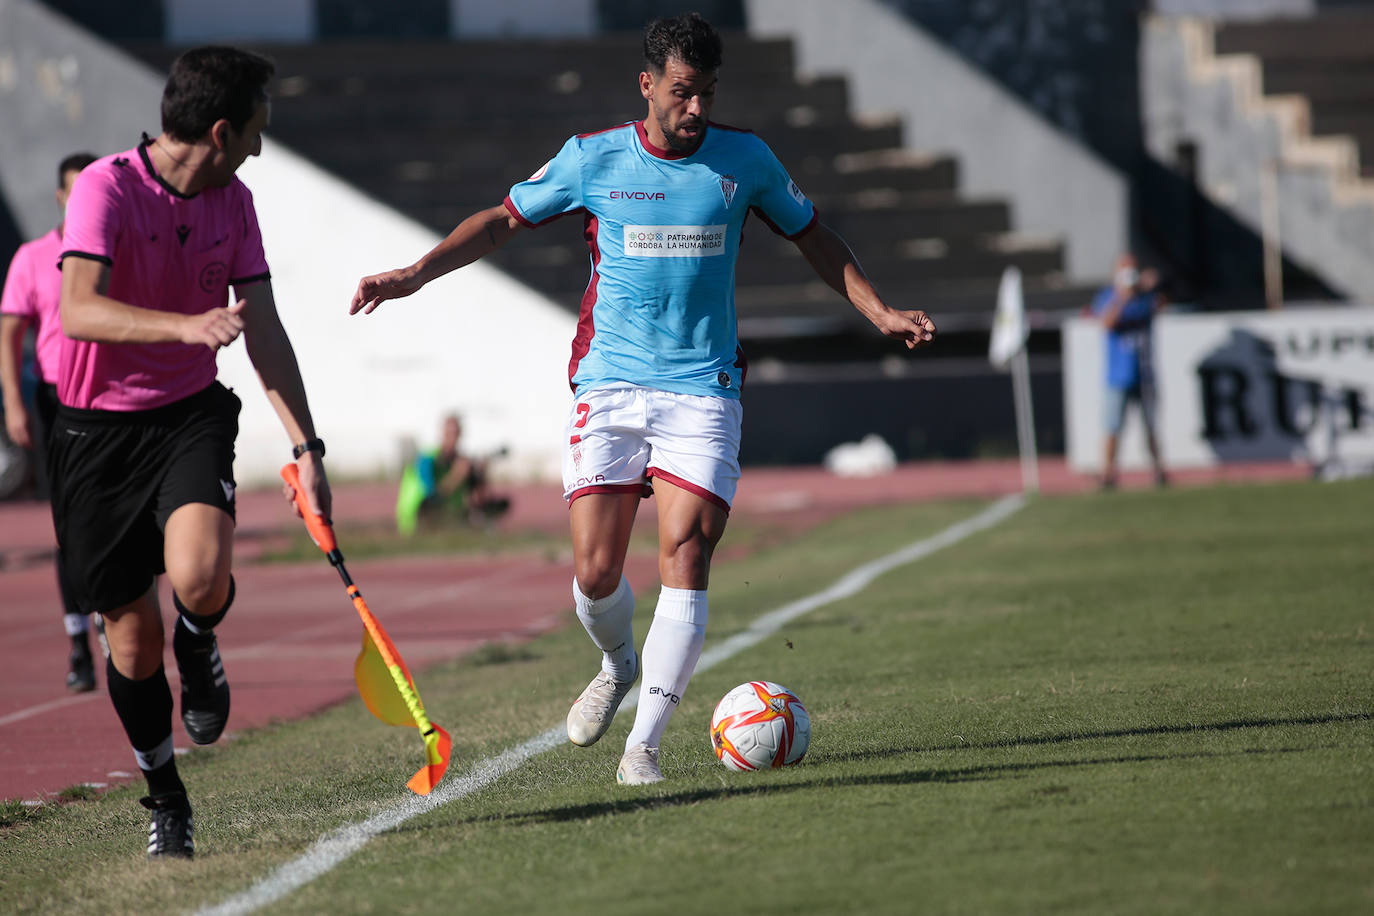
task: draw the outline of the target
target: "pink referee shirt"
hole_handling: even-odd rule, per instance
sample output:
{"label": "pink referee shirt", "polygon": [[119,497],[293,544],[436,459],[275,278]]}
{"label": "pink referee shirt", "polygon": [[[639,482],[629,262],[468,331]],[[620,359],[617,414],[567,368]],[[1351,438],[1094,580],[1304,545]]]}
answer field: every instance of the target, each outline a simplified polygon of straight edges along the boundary
{"label": "pink referee shirt", "polygon": [[61,274],[57,265],[63,242],[62,234],[57,227],[46,234],[22,245],[14,255],[5,282],[3,296],[0,300],[0,313],[22,317],[34,325],[36,333],[35,357],[42,382],[56,384],[62,335],[59,312]]}
{"label": "pink referee shirt", "polygon": [[[239,178],[222,188],[207,188],[192,196],[182,195],[160,178],[148,156],[146,140],[136,148],[98,160],[79,174],[68,201],[61,258],[83,256],[110,266],[109,297],[138,307],[195,315],[229,304],[228,288],[270,278],[251,194]],[[117,411],[145,410],[180,400],[207,387],[216,377],[215,352],[200,343],[119,344],[78,341],[62,337],[58,397],[67,406]]]}

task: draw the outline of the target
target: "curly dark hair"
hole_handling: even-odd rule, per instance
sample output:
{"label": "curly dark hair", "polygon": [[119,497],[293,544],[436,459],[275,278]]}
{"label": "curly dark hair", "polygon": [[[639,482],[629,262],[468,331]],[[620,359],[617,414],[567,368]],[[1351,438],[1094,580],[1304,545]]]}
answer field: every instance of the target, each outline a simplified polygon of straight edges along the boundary
{"label": "curly dark hair", "polygon": [[200,140],[217,120],[226,119],[236,132],[241,132],[252,117],[258,103],[268,99],[266,86],[276,71],[270,60],[254,53],[226,46],[205,46],[187,50],[174,61],[163,94],[161,112],[163,131],[175,139],[190,142]]}
{"label": "curly dark hair", "polygon": [[658,19],[647,26],[644,38],[644,55],[646,68],[657,75],[663,74],[668,59],[675,58],[699,71],[713,72],[719,69],[722,61],[722,42],[715,28],[697,13],[693,12],[675,17]]}

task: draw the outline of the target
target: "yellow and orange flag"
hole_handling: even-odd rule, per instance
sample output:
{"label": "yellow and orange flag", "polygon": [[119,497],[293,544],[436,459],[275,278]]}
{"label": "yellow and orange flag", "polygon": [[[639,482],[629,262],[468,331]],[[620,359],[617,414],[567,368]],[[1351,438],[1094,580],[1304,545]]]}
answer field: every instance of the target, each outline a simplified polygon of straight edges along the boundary
{"label": "yellow and orange flag", "polygon": [[385,723],[396,726],[411,726],[418,729],[425,745],[426,763],[407,783],[408,788],[420,795],[428,795],[441,779],[449,763],[451,744],[450,736],[443,728],[429,720],[410,673],[384,629],[365,603],[360,591],[348,574],[330,522],[310,510],[308,499],[301,488],[296,464],[288,464],[281,470],[282,478],[295,490],[295,499],[313,541],[325,554],[344,582],[348,594],[363,623],[362,647],[354,668],[355,680],[362,699],[372,714]]}

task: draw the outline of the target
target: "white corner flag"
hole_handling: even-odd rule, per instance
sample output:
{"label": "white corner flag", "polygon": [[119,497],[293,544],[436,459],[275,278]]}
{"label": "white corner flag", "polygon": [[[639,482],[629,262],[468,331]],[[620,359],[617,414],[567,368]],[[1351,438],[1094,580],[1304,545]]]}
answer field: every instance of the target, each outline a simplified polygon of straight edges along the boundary
{"label": "white corner flag", "polygon": [[1033,411],[1026,344],[1030,331],[1024,307],[1020,270],[1014,266],[1007,266],[1001,278],[989,346],[989,359],[993,366],[1002,371],[1010,370],[1012,375],[1016,421],[1024,490],[1029,493],[1038,492],[1038,458],[1034,432]]}
{"label": "white corner flag", "polygon": [[1004,270],[1000,283],[989,348],[989,359],[993,366],[1002,371],[1006,371],[1012,358],[1023,350],[1029,334],[1029,329],[1025,314],[1020,270],[1013,265]]}

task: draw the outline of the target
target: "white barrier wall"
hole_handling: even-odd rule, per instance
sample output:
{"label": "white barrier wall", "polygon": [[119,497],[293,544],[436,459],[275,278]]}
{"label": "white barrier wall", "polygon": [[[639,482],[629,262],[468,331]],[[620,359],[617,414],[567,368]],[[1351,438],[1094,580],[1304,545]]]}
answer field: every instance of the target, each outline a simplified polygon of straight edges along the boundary
{"label": "white barrier wall", "polygon": [[[328,468],[345,473],[395,472],[401,439],[412,436],[422,446],[436,444],[442,411],[457,410],[464,418],[464,446],[480,453],[506,444],[512,451],[506,470],[521,476],[558,477],[559,443],[570,398],[566,372],[576,317],[497,270],[479,262],[434,282],[413,297],[384,304],[370,315],[348,316],[348,306],[360,276],[411,263],[439,241],[439,236],[346,185],[290,151],[268,141],[260,158],[249,160],[238,173],[254,193],[279,309],[301,363],[318,431],[328,444]],[[268,405],[242,346],[238,342],[220,355],[220,379],[245,392],[236,471],[242,483],[273,476],[290,453],[283,430]],[[493,205],[507,189],[494,188]]]}
{"label": "white barrier wall", "polygon": [[[1154,368],[1159,391],[1158,432],[1165,463],[1172,468],[1205,467],[1229,461],[1282,460],[1310,462],[1336,473],[1374,468],[1374,307],[1291,308],[1284,311],[1162,315],[1156,320],[1153,339]],[[1064,384],[1068,461],[1076,471],[1099,471],[1102,464],[1104,349],[1102,326],[1094,319],[1076,318],[1063,326]],[[1121,450],[1122,467],[1148,467],[1139,415],[1128,414]]]}

